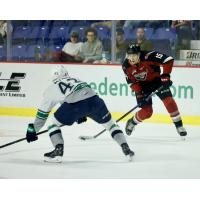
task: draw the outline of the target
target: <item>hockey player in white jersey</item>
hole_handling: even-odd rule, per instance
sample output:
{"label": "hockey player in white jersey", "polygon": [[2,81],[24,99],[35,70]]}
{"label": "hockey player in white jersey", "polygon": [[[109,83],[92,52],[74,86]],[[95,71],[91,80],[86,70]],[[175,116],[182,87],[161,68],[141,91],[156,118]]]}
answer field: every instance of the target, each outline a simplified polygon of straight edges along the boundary
{"label": "hockey player in white jersey", "polygon": [[45,91],[43,96],[43,100],[38,110],[35,120],[33,124],[28,124],[26,138],[29,143],[38,139],[38,137],[36,134],[44,125],[52,108],[58,104],[60,104],[60,106],[57,110],[52,117],[52,124],[48,128],[49,135],[52,143],[55,148],[53,151],[44,154],[44,160],[51,162],[61,162],[64,151],[64,142],[61,131],[60,126],[63,125],[67,125],[69,126],[76,122],[79,124],[86,121],[88,116],[89,117],[98,123],[103,125],[110,133],[113,139],[121,146],[123,153],[131,159],[134,155],[134,153],[129,147],[127,143],[123,133],[120,128],[117,124],[112,118],[110,113],[107,108],[104,102],[90,87],[87,83],[75,78],[70,77],[66,69],[62,66],[56,66],[52,71],[52,83]]}

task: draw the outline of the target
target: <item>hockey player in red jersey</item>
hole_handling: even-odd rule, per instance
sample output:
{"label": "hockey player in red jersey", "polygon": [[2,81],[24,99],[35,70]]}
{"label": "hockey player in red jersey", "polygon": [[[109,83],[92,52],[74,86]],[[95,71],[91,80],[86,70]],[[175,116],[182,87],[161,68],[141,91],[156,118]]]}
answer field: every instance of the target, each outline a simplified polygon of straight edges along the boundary
{"label": "hockey player in red jersey", "polygon": [[[163,86],[162,90],[157,93],[157,95],[161,100],[166,108],[174,124],[179,135],[184,137],[188,134],[183,126],[181,116],[176,103],[172,96],[170,89],[172,82],[170,79],[170,75],[172,70],[174,60],[173,57],[154,51],[148,52],[140,50],[140,46],[134,44],[130,44],[127,50],[127,55],[122,65],[123,70],[126,76],[126,79],[131,88],[135,93],[138,105],[141,109],[131,118],[127,121],[126,126],[126,131],[127,135],[131,135],[136,125],[151,117],[153,112],[152,103],[152,98],[145,100],[146,97],[161,86]],[[162,73],[160,72],[162,68]]]}

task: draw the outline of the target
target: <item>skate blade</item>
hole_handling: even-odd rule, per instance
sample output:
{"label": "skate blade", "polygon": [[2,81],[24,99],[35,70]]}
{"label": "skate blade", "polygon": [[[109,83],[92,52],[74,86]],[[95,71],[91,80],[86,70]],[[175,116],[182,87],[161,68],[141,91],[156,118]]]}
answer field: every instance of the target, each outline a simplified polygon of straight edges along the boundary
{"label": "skate blade", "polygon": [[181,137],[181,141],[185,141],[186,140],[186,136],[179,136]]}
{"label": "skate blade", "polygon": [[134,155],[128,155],[126,156],[128,161],[131,162],[133,161],[134,157]]}
{"label": "skate blade", "polygon": [[61,163],[62,161],[62,157],[61,156],[57,156],[54,158],[44,157],[44,162],[55,163]]}

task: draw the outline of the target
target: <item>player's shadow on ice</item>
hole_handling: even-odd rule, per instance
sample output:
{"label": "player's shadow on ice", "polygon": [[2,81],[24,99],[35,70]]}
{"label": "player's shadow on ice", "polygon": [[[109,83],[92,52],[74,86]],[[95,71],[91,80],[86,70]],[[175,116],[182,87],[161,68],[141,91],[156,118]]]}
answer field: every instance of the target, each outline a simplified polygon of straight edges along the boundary
{"label": "player's shadow on ice", "polygon": [[32,165],[39,166],[50,166],[48,167],[55,166],[66,166],[87,164],[98,164],[99,167],[99,164],[119,164],[128,163],[121,160],[63,160],[63,162],[61,163],[51,163],[45,162],[41,159],[39,158],[38,160],[17,158],[13,158],[11,159],[5,160],[4,163],[12,163],[22,165],[29,165],[34,166]]}
{"label": "player's shadow on ice", "polygon": [[[151,136],[145,136],[141,137],[135,137],[129,138],[129,141],[137,143],[153,143],[160,144],[158,143],[165,145],[165,144],[167,145],[171,144],[169,145],[176,145],[178,143],[184,142],[191,141],[194,139],[192,138],[186,138],[186,140],[185,141],[180,138],[171,137],[167,137],[153,136],[149,137]],[[195,139],[196,141],[196,138]],[[200,138],[199,139],[200,141]]]}
{"label": "player's shadow on ice", "polygon": [[7,152],[2,152],[4,153],[0,152],[0,157],[3,156],[15,154],[20,153],[22,153],[27,152],[25,153],[29,152],[33,152],[34,151],[46,149],[47,148],[39,148],[35,149],[37,148],[31,149],[30,149],[26,148],[28,149],[14,150],[13,151],[11,150]]}

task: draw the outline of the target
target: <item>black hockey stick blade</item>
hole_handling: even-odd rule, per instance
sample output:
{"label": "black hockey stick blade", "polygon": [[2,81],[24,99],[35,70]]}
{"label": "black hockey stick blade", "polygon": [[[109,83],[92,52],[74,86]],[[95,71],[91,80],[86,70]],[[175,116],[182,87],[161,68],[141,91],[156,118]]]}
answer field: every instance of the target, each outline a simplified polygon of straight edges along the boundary
{"label": "black hockey stick blade", "polygon": [[92,136],[79,136],[79,139],[84,140],[90,140],[94,139],[106,131],[106,129],[103,130],[96,135]]}
{"label": "black hockey stick blade", "polygon": [[79,136],[79,139],[82,140],[90,140],[95,139],[94,136]]}
{"label": "black hockey stick blade", "polygon": [[[84,141],[87,140],[91,140],[96,138],[106,131],[106,129],[103,130],[97,134],[93,136],[79,136],[79,140],[80,139]],[[135,106],[135,107],[130,110],[118,119],[116,122],[119,122],[120,121],[129,114],[137,108],[138,108],[138,105]]]}

